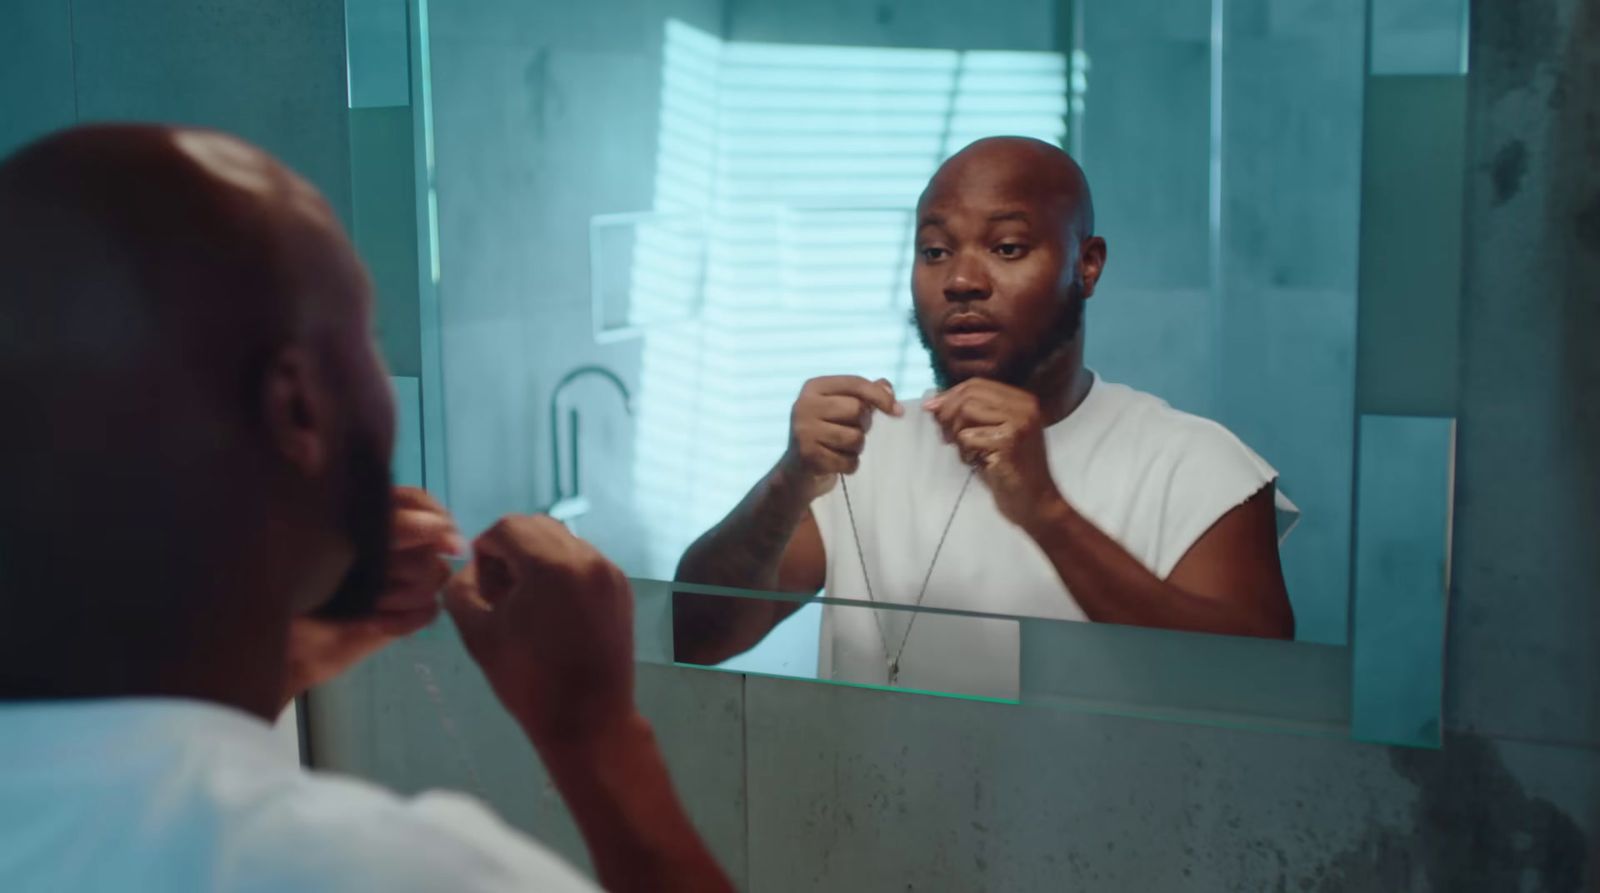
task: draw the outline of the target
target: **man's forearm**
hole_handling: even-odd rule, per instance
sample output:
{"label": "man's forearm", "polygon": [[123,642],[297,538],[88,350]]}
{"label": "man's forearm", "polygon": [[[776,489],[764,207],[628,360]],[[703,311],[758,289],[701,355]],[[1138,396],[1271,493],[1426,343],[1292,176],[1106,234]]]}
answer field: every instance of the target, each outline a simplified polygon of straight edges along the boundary
{"label": "man's forearm", "polygon": [[595,734],[568,740],[533,739],[545,765],[582,832],[602,886],[614,893],[630,891],[711,891],[733,891],[733,887],[692,826],[677,797],[649,724],[635,712]]}
{"label": "man's forearm", "polygon": [[[808,508],[803,490],[786,480],[777,468],[754,487],[728,517],[694,543],[680,561],[676,575],[677,581],[755,590],[772,591],[779,588],[779,573],[785,549]],[[782,603],[756,599],[675,592],[673,606],[675,658],[682,662],[713,665],[755,646],[781,617]]]}
{"label": "man's forearm", "polygon": [[1277,622],[1242,604],[1193,594],[1156,576],[1124,548],[1063,500],[1055,503],[1024,528],[1041,547],[1076,602],[1091,621],[1220,634],[1278,637],[1283,634]]}
{"label": "man's forearm", "polygon": [[804,488],[786,477],[781,470],[775,468],[758,483],[723,521],[699,538],[685,553],[677,567],[677,581],[750,589],[772,590],[777,588],[779,567],[786,547],[809,507]]}

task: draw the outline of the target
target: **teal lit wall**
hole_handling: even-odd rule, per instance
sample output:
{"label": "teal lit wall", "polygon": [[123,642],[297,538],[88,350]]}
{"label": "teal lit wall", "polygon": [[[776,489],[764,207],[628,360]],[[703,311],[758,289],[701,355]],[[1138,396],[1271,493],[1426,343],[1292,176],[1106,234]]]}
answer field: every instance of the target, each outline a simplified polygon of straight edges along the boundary
{"label": "teal lit wall", "polygon": [[292,0],[270,3],[230,0],[211,2],[126,3],[119,0],[11,0],[5,8],[5,50],[0,57],[0,151],[6,152],[53,130],[81,122],[129,120],[192,124],[227,130],[269,149],[322,190],[343,221],[352,219],[341,0]]}
{"label": "teal lit wall", "polygon": [[321,190],[351,233],[372,273],[378,296],[378,331],[384,355],[396,375],[420,375],[421,334],[419,325],[413,143],[406,60],[406,3],[376,4],[385,14],[356,22],[380,33],[358,45],[369,48],[359,85],[369,103],[349,110],[344,0],[303,0],[131,3],[115,0],[11,0],[4,13],[5,49],[0,59],[0,155],[61,127],[92,121],[149,121],[207,126],[234,133],[269,150]]}

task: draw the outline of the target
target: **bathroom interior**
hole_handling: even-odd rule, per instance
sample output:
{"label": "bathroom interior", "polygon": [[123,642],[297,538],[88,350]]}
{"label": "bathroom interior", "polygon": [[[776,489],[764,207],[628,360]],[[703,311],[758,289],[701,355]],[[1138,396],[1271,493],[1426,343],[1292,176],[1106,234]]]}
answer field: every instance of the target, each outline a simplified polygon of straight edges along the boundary
{"label": "bathroom interior", "polygon": [[[1599,363],[1589,339],[1600,318],[1600,4],[1589,0],[863,0],[273,0],[19,0],[0,71],[0,153],[79,120],[150,119],[224,127],[274,151],[326,193],[371,271],[400,420],[395,481],[428,489],[473,532],[509,513],[549,513],[615,560],[633,582],[638,693],[691,817],[740,890],[782,891],[1600,891],[1600,554]],[[1296,624],[1292,642],[947,610],[942,623],[1006,623],[1019,644],[1013,697],[820,679],[823,609],[870,611],[850,592],[810,599],[752,649],[713,667],[674,659],[675,570],[686,548],[727,514],[784,450],[794,396],[809,377],[840,373],[887,379],[903,400],[935,387],[909,314],[914,206],[930,174],[963,145],[993,134],[1031,136],[1066,148],[1086,170],[1110,260],[1085,316],[1089,368],[1229,428],[1280,471],[1281,561]],[[442,620],[306,696],[281,722],[284,746],[309,766],[357,775],[407,793],[443,787],[468,792],[581,867],[589,864],[580,835],[533,752]],[[794,600],[781,593],[699,588],[724,599]]]}

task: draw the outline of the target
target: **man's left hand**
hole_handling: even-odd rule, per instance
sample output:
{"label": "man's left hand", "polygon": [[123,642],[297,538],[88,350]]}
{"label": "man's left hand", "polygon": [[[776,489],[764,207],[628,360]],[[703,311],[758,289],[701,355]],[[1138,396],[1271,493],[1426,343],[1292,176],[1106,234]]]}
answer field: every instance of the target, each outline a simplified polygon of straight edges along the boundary
{"label": "man's left hand", "polygon": [[386,587],[370,616],[352,620],[333,621],[307,617],[295,618],[290,631],[285,704],[312,687],[328,681],[396,638],[407,636],[431,624],[440,611],[439,594],[451,572],[444,555],[465,553],[467,547],[447,511],[423,490],[397,486],[394,497],[394,510]]}
{"label": "man's left hand", "polygon": [[1003,516],[1026,530],[1049,508],[1063,500],[1050,472],[1044,440],[1042,413],[1037,398],[1028,391],[991,380],[974,378],[963,382],[925,402],[924,409],[935,416],[947,441],[957,447],[964,463],[972,466],[990,489]]}

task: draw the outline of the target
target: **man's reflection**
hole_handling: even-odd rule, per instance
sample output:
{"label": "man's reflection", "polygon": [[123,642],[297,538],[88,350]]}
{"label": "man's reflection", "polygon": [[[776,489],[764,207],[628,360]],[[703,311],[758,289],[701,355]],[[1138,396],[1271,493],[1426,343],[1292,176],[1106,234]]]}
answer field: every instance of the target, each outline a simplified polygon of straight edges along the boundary
{"label": "man's reflection", "polygon": [[[1058,147],[1028,138],[991,138],[965,148],[939,168],[918,202],[913,285],[915,325],[929,354],[939,391],[916,404],[897,404],[889,383],[848,375],[818,377],[805,384],[792,410],[789,446],[781,459],[728,516],[687,550],[678,567],[679,581],[849,598],[997,613],[1280,638],[1292,637],[1295,625],[1278,558],[1274,469],[1215,422],[1174,410],[1154,396],[1103,380],[1085,367],[1083,312],[1106,262],[1106,243],[1094,233],[1091,191],[1079,166]],[[823,675],[925,688],[935,666],[982,668],[986,652],[1016,647],[980,622],[961,628],[901,612],[829,607],[824,622]],[[798,604],[679,594],[675,604],[677,659],[715,664],[754,646]]]}

